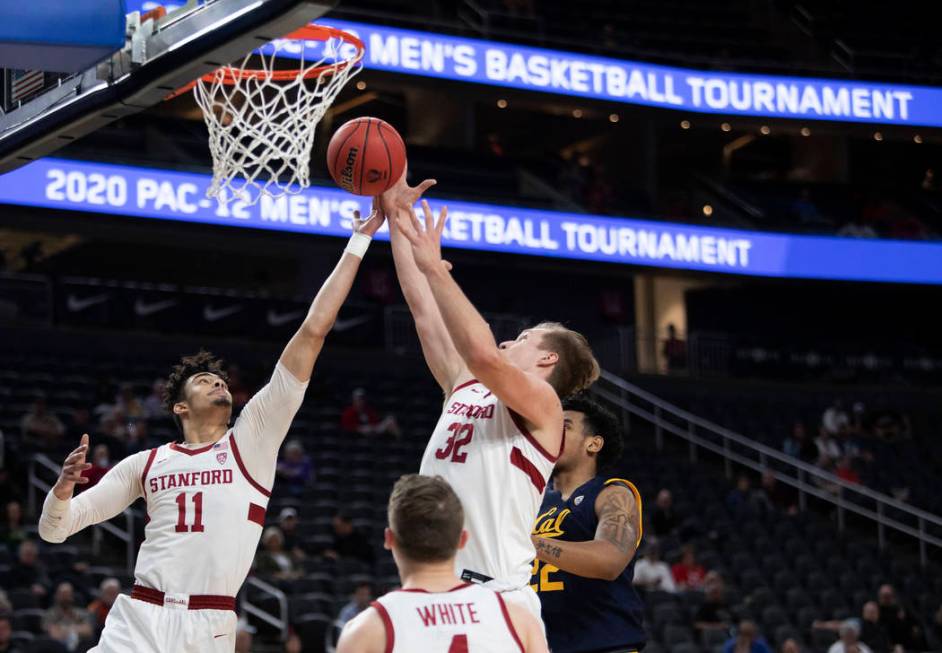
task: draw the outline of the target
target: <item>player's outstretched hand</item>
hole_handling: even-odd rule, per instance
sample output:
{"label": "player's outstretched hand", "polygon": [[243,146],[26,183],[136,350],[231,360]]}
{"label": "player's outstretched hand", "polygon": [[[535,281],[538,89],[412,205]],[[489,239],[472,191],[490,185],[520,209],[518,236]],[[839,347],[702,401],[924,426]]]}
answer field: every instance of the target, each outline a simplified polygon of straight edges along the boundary
{"label": "player's outstretched hand", "polygon": [[424,214],[425,226],[421,224],[414,211],[410,209],[406,211],[401,211],[396,215],[397,226],[412,246],[414,259],[420,271],[427,274],[442,267],[450,271],[451,265],[447,262],[442,260],[441,251],[441,238],[447,218],[447,207],[443,206],[436,221],[427,201],[422,199],[421,205]]}
{"label": "player's outstretched hand", "polygon": [[376,233],[385,221],[386,217],[380,196],[375,196],[372,200],[371,214],[365,220],[361,218],[361,214],[358,210],[354,210],[353,227],[355,232],[371,237]]}
{"label": "player's outstretched hand", "polygon": [[58,480],[53,488],[54,495],[61,500],[67,500],[71,498],[75,484],[88,484],[89,478],[82,476],[82,472],[93,466],[85,462],[89,446],[89,434],[84,434],[78,447],[66,457]]}
{"label": "player's outstretched hand", "polygon": [[382,200],[387,211],[393,214],[401,210],[411,211],[414,206],[426,191],[438,182],[433,179],[428,179],[424,180],[414,187],[410,187],[406,181],[407,171],[407,166],[405,166],[402,175],[395,185],[382,194]]}

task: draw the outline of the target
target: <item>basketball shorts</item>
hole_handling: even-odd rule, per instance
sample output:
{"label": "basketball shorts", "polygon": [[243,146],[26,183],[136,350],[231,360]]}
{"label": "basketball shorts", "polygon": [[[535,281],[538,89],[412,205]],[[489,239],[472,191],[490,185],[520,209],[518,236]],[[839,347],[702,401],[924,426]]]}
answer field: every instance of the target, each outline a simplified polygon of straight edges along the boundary
{"label": "basketball shorts", "polygon": [[99,644],[88,653],[230,653],[234,652],[237,624],[237,614],[230,610],[203,609],[197,610],[162,606],[120,595],[109,612]]}

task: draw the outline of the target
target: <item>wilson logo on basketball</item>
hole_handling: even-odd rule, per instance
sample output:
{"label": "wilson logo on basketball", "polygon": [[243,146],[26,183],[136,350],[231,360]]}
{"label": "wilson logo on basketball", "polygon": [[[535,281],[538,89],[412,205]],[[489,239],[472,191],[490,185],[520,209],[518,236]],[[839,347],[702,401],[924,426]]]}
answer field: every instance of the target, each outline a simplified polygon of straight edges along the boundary
{"label": "wilson logo on basketball", "polygon": [[382,171],[374,169],[367,170],[367,179],[368,183],[374,183],[382,179],[386,178],[386,173]]}
{"label": "wilson logo on basketball", "polygon": [[340,180],[342,186],[347,189],[353,189],[353,171],[356,161],[359,149],[352,146],[348,152],[345,164],[340,175],[341,179]]}

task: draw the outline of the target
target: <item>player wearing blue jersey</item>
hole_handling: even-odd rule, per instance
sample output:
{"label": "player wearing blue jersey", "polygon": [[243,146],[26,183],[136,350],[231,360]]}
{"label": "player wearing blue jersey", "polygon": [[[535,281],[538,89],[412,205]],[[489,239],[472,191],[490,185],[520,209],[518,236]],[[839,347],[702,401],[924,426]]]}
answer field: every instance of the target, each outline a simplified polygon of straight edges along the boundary
{"label": "player wearing blue jersey", "polygon": [[555,467],[551,486],[547,489],[533,532],[533,540],[537,553],[530,586],[539,594],[550,647],[554,653],[616,653],[640,651],[647,640],[642,625],[643,607],[639,596],[633,587],[634,556],[642,535],[641,498],[635,486],[627,480],[604,475],[620,460],[623,445],[617,421],[611,413],[589,398],[575,397],[563,403],[566,430],[564,450]]}

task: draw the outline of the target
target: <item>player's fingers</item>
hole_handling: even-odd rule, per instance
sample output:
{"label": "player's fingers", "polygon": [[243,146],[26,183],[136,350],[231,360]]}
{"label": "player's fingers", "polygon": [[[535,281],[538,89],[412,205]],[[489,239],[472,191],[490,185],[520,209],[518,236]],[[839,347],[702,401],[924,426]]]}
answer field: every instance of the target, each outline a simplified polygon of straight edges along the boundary
{"label": "player's fingers", "polygon": [[89,443],[89,436],[87,433],[83,434],[80,441],[80,445],[83,446],[88,447]]}
{"label": "player's fingers", "polygon": [[443,232],[444,227],[447,220],[448,215],[447,206],[443,206],[439,214],[439,219],[436,229],[440,237]]}
{"label": "player's fingers", "polygon": [[415,188],[417,195],[420,196],[424,194],[428,189],[437,184],[437,180],[433,179],[426,179],[419,183]]}
{"label": "player's fingers", "polygon": [[430,233],[434,228],[434,216],[428,203],[424,198],[421,202],[421,206],[424,216],[425,226],[425,230]]}
{"label": "player's fingers", "polygon": [[84,460],[85,454],[85,450],[84,449],[80,450],[77,450],[68,456],[64,462],[64,465],[73,464],[78,461]]}
{"label": "player's fingers", "polygon": [[442,260],[442,263],[445,269],[449,272],[453,270],[453,266],[450,262],[446,260]]}
{"label": "player's fingers", "polygon": [[87,451],[87,445],[81,445],[75,449],[67,456],[66,461],[73,457],[82,454]]}
{"label": "player's fingers", "polygon": [[415,212],[410,208],[408,211],[408,215],[410,216],[413,229],[415,230],[416,234],[421,234],[424,230]]}

